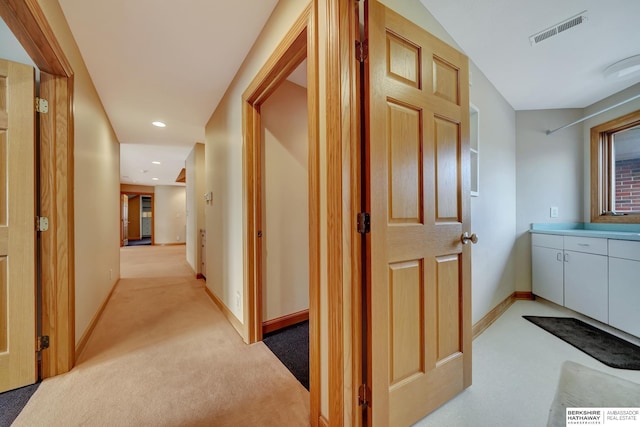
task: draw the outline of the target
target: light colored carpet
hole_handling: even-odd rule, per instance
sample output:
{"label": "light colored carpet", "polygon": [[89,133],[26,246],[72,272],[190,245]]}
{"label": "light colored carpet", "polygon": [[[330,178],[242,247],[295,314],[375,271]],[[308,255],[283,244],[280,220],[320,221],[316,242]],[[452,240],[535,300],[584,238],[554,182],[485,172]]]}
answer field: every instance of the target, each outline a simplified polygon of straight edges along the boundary
{"label": "light colored carpet", "polygon": [[635,383],[570,361],[567,361],[563,364],[556,394],[551,406],[548,422],[548,427],[564,427],[566,423],[566,408],[640,408],[640,384]]}
{"label": "light colored carpet", "polygon": [[122,278],[75,368],[69,373],[44,381],[15,422],[15,426],[299,426],[309,425],[309,393],[263,344],[245,345],[204,291],[204,282],[196,280],[184,259],[184,246],[162,247],[138,247],[122,248]]}

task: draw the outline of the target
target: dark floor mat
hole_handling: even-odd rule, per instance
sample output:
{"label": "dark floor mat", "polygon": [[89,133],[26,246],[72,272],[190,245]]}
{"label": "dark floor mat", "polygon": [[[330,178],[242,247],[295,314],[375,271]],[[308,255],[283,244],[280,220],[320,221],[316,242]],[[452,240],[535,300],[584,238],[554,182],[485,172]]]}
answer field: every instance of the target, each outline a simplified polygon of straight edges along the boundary
{"label": "dark floor mat", "polygon": [[574,318],[529,316],[522,316],[526,319],[603,363],[608,366],[615,368],[633,370],[640,370],[640,347],[613,335],[596,327]]}
{"label": "dark floor mat", "polygon": [[306,389],[309,390],[309,322],[307,321],[267,334],[262,338],[265,344],[291,372]]}
{"label": "dark floor mat", "polygon": [[35,384],[31,385],[14,390],[8,391],[0,394],[0,427],[6,427],[10,426],[20,413],[40,384],[39,382]]}

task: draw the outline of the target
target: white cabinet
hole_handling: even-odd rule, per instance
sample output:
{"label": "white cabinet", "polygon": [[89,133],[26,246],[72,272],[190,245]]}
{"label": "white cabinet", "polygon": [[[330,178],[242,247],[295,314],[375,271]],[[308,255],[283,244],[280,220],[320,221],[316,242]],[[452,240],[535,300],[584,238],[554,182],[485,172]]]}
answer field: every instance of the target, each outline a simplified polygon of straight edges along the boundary
{"label": "white cabinet", "polygon": [[628,332],[636,336],[640,336],[640,242],[609,240],[609,325]]}
{"label": "white cabinet", "polygon": [[565,260],[564,267],[564,303],[566,307],[600,321],[604,323],[608,323],[608,261],[607,256],[581,252],[569,251],[565,250],[564,255]]}
{"label": "white cabinet", "polygon": [[536,295],[560,305],[564,305],[564,285],[563,236],[539,234],[532,234],[532,292]]}
{"label": "white cabinet", "polygon": [[605,323],[608,323],[608,276],[607,239],[584,237],[564,236],[564,306]]}
{"label": "white cabinet", "polygon": [[536,295],[579,312],[603,322],[608,322],[608,272],[607,239],[541,234],[532,234],[532,292]]}
{"label": "white cabinet", "polygon": [[640,337],[640,241],[575,236],[532,233],[532,292],[536,295],[634,335]]}

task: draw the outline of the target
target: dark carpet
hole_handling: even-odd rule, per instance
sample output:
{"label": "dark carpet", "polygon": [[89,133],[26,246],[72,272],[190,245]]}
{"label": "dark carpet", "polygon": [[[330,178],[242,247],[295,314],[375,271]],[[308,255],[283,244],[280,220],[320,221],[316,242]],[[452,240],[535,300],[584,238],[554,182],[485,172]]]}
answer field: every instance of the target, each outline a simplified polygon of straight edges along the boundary
{"label": "dark carpet", "polygon": [[38,387],[40,383],[38,383],[24,387],[14,390],[0,393],[0,427],[6,427],[10,426],[20,413]]}
{"label": "dark carpet", "polygon": [[146,237],[139,240],[128,240],[128,246],[136,246],[147,245],[151,245],[151,237]]}
{"label": "dark carpet", "polygon": [[269,333],[263,337],[263,342],[290,371],[301,384],[309,391],[309,323],[307,321],[276,331]]}
{"label": "dark carpet", "polygon": [[640,370],[640,347],[589,324],[574,318],[529,316],[522,316],[526,319],[596,359],[606,365],[614,368],[632,370]]}

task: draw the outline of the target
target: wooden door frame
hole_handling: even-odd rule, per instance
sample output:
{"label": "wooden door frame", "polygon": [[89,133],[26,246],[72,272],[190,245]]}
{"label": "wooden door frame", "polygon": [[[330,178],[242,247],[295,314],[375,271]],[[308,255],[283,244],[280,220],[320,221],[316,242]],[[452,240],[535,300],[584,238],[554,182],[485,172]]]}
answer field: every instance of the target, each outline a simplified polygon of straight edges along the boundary
{"label": "wooden door frame", "polygon": [[[151,214],[152,212],[151,223],[152,232],[151,241],[151,245],[155,245],[155,235],[154,231],[155,219],[155,211],[154,192],[126,191],[121,190],[120,195],[130,195],[147,196],[151,197]],[[142,211],[142,205],[141,207],[141,213]]]}
{"label": "wooden door frame", "polygon": [[309,275],[310,419],[311,425],[317,426],[320,415],[320,291],[320,208],[318,82],[316,19],[315,9],[312,2],[297,20],[243,94],[242,101],[244,146],[243,150],[244,214],[244,256],[245,260],[244,289],[244,325],[245,339],[250,343],[262,340],[262,329],[261,246],[258,234],[261,221],[261,148],[262,142],[261,119],[261,105],[303,60],[307,58],[307,92],[309,149],[308,153],[309,253]]}
{"label": "wooden door frame", "polygon": [[75,364],[75,312],[74,195],[73,191],[74,171],[73,149],[74,145],[73,96],[74,80],[72,68],[36,0],[0,0],[0,15],[27,52],[41,72],[41,95],[46,93],[49,103],[49,113],[40,115],[39,163],[40,173],[40,215],[49,217],[49,230],[40,234],[41,251],[39,256],[42,300],[42,327],[41,334],[49,336],[50,348],[42,352],[41,377],[45,378],[68,372]]}
{"label": "wooden door frame", "polygon": [[363,338],[366,327],[363,323],[363,301],[365,296],[363,290],[363,236],[357,232],[357,214],[362,211],[362,175],[360,73],[360,63],[356,58],[356,41],[360,39],[359,11],[362,1],[326,0],[325,4],[326,26],[326,84],[327,218],[327,299],[328,305],[329,419],[332,425],[362,426],[364,422],[362,408],[359,402],[359,387],[363,382]]}

